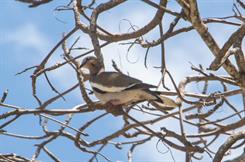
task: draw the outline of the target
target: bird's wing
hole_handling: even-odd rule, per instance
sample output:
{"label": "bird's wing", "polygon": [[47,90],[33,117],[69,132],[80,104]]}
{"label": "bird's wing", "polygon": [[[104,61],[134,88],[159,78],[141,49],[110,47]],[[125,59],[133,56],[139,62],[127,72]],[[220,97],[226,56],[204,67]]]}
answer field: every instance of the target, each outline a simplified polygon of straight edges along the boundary
{"label": "bird's wing", "polygon": [[95,89],[99,90],[103,92],[120,92],[124,90],[137,89],[143,89],[156,88],[156,86],[144,83],[143,82],[139,80],[123,74],[115,72],[103,72],[91,78],[90,82],[93,89]]}

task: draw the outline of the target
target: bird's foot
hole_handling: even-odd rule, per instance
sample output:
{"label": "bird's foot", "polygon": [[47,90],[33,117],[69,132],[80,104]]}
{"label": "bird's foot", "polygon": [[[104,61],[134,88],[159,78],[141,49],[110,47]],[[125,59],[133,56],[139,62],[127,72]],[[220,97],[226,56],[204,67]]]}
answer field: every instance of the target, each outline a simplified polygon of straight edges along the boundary
{"label": "bird's foot", "polygon": [[123,110],[123,105],[119,104],[114,104],[118,101],[114,102],[116,101],[112,101],[108,102],[105,104],[106,108],[105,108],[107,112],[113,114],[111,115],[117,116],[122,115],[124,113]]}

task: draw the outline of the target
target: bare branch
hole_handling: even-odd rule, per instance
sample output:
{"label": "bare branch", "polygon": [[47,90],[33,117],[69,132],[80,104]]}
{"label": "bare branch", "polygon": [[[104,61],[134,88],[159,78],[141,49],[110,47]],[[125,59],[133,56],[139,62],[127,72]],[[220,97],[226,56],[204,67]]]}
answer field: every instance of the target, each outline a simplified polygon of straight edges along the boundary
{"label": "bare branch", "polygon": [[241,131],[236,133],[235,133],[229,137],[225,143],[219,148],[213,160],[215,162],[220,162],[225,154],[232,145],[236,142],[241,139],[244,139],[245,137],[245,131]]}

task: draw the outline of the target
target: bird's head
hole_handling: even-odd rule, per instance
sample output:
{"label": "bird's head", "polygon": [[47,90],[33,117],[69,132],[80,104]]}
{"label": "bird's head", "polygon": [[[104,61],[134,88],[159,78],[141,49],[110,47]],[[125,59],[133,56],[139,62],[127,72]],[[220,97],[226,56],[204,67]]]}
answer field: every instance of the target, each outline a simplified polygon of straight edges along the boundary
{"label": "bird's head", "polygon": [[90,75],[96,75],[102,71],[103,71],[103,66],[101,62],[96,57],[92,56],[87,56],[89,57],[85,57],[82,62],[80,66],[80,68],[87,69],[89,70]]}

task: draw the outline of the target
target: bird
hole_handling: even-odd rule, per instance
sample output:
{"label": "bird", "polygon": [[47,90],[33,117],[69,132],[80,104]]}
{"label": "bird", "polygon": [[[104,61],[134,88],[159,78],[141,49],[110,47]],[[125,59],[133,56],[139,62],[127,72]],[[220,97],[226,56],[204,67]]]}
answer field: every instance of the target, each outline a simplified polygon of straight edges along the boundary
{"label": "bird", "polygon": [[162,93],[158,91],[149,90],[153,88],[157,88],[157,86],[145,83],[138,79],[131,77],[120,72],[110,71],[105,71],[103,64],[97,57],[91,56],[86,56],[83,60],[80,66],[81,69],[87,69],[89,73],[88,79],[95,96],[97,97],[102,104],[106,104],[112,106],[112,107],[133,105],[141,102],[148,101],[154,105],[155,105],[166,111],[171,110],[179,106],[171,99],[160,94]]}

